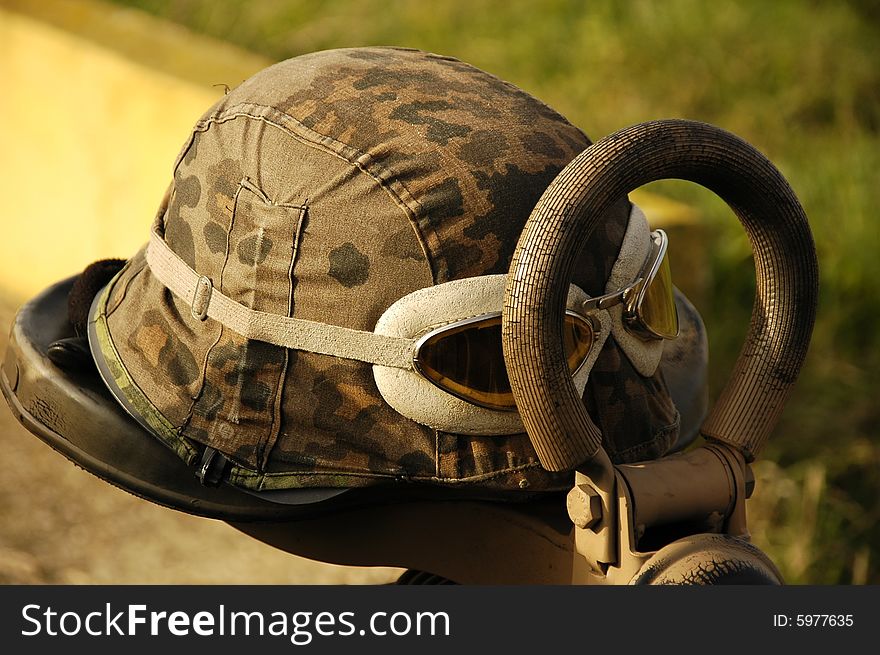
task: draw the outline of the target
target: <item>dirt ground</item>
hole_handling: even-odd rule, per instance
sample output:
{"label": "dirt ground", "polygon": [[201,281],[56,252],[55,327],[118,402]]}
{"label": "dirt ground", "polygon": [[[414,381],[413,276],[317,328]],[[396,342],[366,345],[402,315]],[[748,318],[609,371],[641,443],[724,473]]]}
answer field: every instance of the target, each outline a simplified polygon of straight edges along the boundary
{"label": "dirt ground", "polygon": [[[392,581],[401,573],[401,569],[343,567],[317,562],[284,553],[240,533],[223,522],[191,516],[141,500],[102,481],[72,464],[19,425],[4,402],[0,402],[0,454],[4,463],[0,470],[0,584],[374,584]],[[4,352],[14,311],[10,303],[0,299],[0,353]]]}

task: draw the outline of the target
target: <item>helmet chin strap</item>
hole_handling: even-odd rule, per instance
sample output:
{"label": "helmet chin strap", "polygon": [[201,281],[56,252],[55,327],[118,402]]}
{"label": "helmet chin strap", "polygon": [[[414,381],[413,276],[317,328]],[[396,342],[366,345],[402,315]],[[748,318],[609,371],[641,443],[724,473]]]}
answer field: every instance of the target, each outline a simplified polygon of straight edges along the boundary
{"label": "helmet chin strap", "polygon": [[147,250],[147,262],[153,275],[177,297],[190,304],[193,316],[201,320],[212,318],[245,338],[266,342],[283,347],[404,369],[412,367],[412,352],[415,340],[394,337],[313,321],[253,310],[231,299],[216,288],[208,277],[201,276],[175,253],[154,225]]}

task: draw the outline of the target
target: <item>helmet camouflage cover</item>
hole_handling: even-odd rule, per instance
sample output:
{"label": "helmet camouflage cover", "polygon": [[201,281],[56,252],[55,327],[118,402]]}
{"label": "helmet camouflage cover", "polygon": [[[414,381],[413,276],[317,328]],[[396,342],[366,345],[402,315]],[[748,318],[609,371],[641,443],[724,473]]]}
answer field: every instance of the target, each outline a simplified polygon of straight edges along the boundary
{"label": "helmet camouflage cover", "polygon": [[[175,165],[173,181],[156,223],[173,252],[227,296],[255,310],[371,332],[388,306],[413,291],[453,280],[507,272],[520,233],[538,198],[562,168],[591,143],[584,134],[553,110],[512,85],[457,60],[409,49],[359,48],[314,53],[281,62],[247,80],[216,103],[195,126]],[[464,485],[485,491],[562,489],[568,487],[570,474],[544,471],[526,434],[483,436],[450,433],[423,425],[401,415],[382,398],[369,363],[248,340],[216,321],[194,318],[190,303],[170,293],[152,272],[141,249],[98,297],[93,318],[101,354],[119,392],[155,435],[191,464],[207,445],[228,457],[227,481],[251,489],[364,486],[393,480]],[[637,461],[662,455],[678,434],[678,416],[659,371],[642,377],[610,337],[591,371],[583,398],[614,461]],[[631,205],[623,198],[587,243],[572,282],[592,296],[603,293],[626,229]]]}

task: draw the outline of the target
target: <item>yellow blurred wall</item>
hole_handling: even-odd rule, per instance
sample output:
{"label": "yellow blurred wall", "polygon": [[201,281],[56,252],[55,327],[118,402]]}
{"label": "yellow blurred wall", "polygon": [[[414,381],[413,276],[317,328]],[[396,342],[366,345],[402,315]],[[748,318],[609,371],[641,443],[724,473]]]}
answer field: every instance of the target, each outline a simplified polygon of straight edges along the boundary
{"label": "yellow blurred wall", "polygon": [[[223,83],[233,86],[269,63],[260,58],[190,34],[144,14],[95,2],[6,2],[0,0],[0,78],[4,82],[0,100],[0,194],[3,200],[0,240],[0,296],[18,302],[57,280],[76,272],[95,259],[112,256],[129,257],[147,238],[149,226],[170,178],[174,160],[195,121],[223,92]],[[158,56],[159,47],[167,53],[169,42],[177,49],[176,57]]]}
{"label": "yellow blurred wall", "polygon": [[[171,176],[173,163],[194,122],[223,92],[223,84],[233,87],[271,62],[230,45],[193,34],[176,25],[137,11],[93,0],[0,0],[0,78],[4,83],[0,99],[0,196],[3,204],[0,216],[0,298],[17,304],[57,280],[76,273],[97,258],[130,256],[147,238],[149,227]],[[655,225],[693,225],[697,218],[691,209],[662,197],[638,191],[632,196]]]}

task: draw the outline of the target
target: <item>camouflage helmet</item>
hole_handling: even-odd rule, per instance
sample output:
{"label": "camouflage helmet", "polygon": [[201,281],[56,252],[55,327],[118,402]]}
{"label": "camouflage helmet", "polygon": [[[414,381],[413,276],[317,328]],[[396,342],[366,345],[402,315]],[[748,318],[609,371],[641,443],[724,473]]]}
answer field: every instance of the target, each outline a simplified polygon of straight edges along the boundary
{"label": "camouflage helmet", "polygon": [[[106,382],[120,403],[158,438],[194,467],[218,455],[223,480],[248,490],[367,486],[395,480],[463,487],[478,493],[566,489],[571,474],[544,471],[528,438],[514,418],[493,432],[491,415],[484,430],[405,415],[380,387],[382,365],[374,359],[326,354],[334,349],[286,347],[206,315],[211,294],[255,315],[292,319],[360,333],[377,332],[393,305],[430,289],[506,275],[521,229],[543,191],[565,165],[591,143],[585,135],[552,109],[510,84],[455,59],[405,48],[358,48],[311,53],[270,66],[225,95],[198,121],[175,164],[172,184],[156,218],[151,245],[136,253],[96,297],[89,317],[90,345]],[[604,435],[606,449],[615,461],[634,461],[662,455],[676,438],[679,418],[654,354],[635,356],[612,334],[596,352],[584,388],[584,402]],[[623,198],[587,243],[572,285],[589,296],[604,294],[629,233],[644,233],[642,215]],[[182,269],[198,277],[189,287],[172,277]],[[183,263],[162,272],[161,258]],[[467,299],[474,287],[465,285],[457,297]]]}

